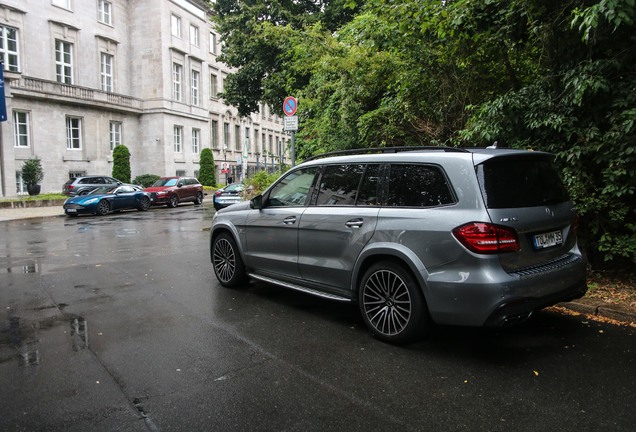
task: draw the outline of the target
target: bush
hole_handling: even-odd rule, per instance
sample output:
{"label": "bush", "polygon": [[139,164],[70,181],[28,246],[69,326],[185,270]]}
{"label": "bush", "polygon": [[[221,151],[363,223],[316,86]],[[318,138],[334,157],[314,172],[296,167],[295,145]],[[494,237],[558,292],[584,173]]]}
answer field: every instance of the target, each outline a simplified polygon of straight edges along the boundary
{"label": "bush", "polygon": [[277,172],[270,174],[263,170],[256,173],[251,177],[247,178],[244,182],[245,186],[245,189],[242,196],[246,199],[250,199],[257,195],[261,194],[268,187],[275,181],[280,177],[281,173]]}
{"label": "bush", "polygon": [[117,145],[113,151],[113,165],[112,176],[121,181],[125,183],[130,183],[131,178],[130,157],[130,153],[127,147],[123,145]]}
{"label": "bush", "polygon": [[202,185],[207,186],[215,186],[216,184],[214,161],[213,155],[211,149],[207,148],[203,148],[201,152],[200,157],[200,168],[199,172],[198,179]]}
{"label": "bush", "polygon": [[44,172],[41,163],[40,159],[36,157],[28,160],[23,164],[21,172],[22,178],[26,185],[29,187],[39,184],[44,177]]}
{"label": "bush", "polygon": [[133,180],[133,184],[142,185],[140,186],[146,187],[150,187],[154,182],[160,178],[160,176],[159,175],[149,174],[143,174],[138,176]]}

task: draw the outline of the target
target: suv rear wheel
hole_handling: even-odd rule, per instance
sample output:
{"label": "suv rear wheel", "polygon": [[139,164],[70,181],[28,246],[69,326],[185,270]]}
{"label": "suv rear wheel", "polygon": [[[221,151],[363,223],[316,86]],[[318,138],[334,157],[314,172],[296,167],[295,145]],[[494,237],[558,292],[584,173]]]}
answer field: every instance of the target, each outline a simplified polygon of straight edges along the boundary
{"label": "suv rear wheel", "polygon": [[397,344],[409,343],[423,337],[430,326],[430,320],[426,304],[420,289],[414,277],[400,264],[390,261],[382,261],[373,265],[366,271],[359,288],[359,305],[362,316],[365,323],[377,338],[386,342]]}

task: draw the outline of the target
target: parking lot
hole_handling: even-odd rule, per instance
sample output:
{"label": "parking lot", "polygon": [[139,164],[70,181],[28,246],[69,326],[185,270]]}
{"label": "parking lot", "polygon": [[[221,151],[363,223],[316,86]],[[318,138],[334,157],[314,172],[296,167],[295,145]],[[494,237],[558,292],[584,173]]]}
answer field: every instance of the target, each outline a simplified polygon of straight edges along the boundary
{"label": "parking lot", "polygon": [[181,205],[174,209],[154,208],[146,212],[128,211],[103,217],[45,218],[0,222],[2,241],[0,257],[0,387],[0,430],[115,430],[268,431],[577,430],[632,430],[634,421],[636,361],[633,344],[634,329],[593,322],[581,317],[544,310],[519,327],[496,331],[459,327],[437,327],[428,339],[402,348],[379,342],[369,335],[354,306],[324,300],[260,283],[231,290],[218,286],[209,261],[209,229],[214,209],[205,201],[203,206]]}

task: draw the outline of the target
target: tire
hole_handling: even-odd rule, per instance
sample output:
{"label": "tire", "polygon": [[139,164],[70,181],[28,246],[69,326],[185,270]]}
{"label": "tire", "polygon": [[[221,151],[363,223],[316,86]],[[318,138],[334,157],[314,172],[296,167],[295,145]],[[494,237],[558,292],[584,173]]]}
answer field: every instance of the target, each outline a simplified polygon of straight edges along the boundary
{"label": "tire", "polygon": [[149,209],[151,205],[151,199],[145,196],[141,198],[140,203],[138,209],[140,211],[146,211]]}
{"label": "tire", "polygon": [[423,338],[430,327],[430,319],[425,300],[418,284],[410,272],[406,270],[404,266],[391,261],[383,261],[372,265],[365,273],[358,291],[358,301],[363,320],[375,337],[383,341],[394,344],[405,344]]}
{"label": "tire", "polygon": [[194,203],[196,205],[201,205],[203,201],[203,196],[202,192],[197,192]]}
{"label": "tire", "polygon": [[100,216],[104,216],[108,214],[110,211],[110,205],[108,201],[106,200],[101,200],[97,205],[96,213]]}
{"label": "tire", "polygon": [[228,233],[221,233],[214,241],[212,246],[211,257],[215,274],[220,284],[226,287],[235,287],[245,283],[249,280],[248,279],[242,259],[235,241]]}
{"label": "tire", "polygon": [[176,208],[179,203],[179,199],[177,195],[175,194],[173,194],[169,199],[167,205],[171,208]]}
{"label": "tire", "polygon": [[77,195],[82,196],[84,196],[88,194],[89,192],[89,190],[84,190],[80,191]]}

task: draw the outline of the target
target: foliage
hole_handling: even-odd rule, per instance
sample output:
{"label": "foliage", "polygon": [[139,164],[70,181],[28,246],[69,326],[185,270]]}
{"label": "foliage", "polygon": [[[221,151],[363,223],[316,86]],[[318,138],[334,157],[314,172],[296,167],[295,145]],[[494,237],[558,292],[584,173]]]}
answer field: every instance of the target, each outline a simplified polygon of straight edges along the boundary
{"label": "foliage", "polygon": [[161,177],[159,175],[151,174],[143,174],[134,178],[132,182],[134,184],[143,186],[144,188],[152,186],[153,183]]}
{"label": "foliage", "polygon": [[253,176],[247,178],[244,182],[245,188],[242,196],[246,199],[250,199],[255,196],[262,193],[264,191],[281,176],[280,172],[269,173],[264,170],[256,172]]}
{"label": "foliage", "polygon": [[212,151],[208,148],[201,149],[200,160],[200,167],[199,172],[198,179],[202,185],[207,186],[216,186],[216,178],[215,173],[214,160]]}
{"label": "foliage", "polygon": [[130,157],[130,153],[128,149],[125,145],[117,145],[113,150],[113,161],[112,176],[117,179],[125,183],[130,183],[131,177]]}
{"label": "foliage", "polygon": [[21,172],[22,179],[28,187],[30,187],[38,184],[42,181],[44,177],[44,173],[43,168],[41,164],[41,160],[37,157],[25,161],[22,167]]}

